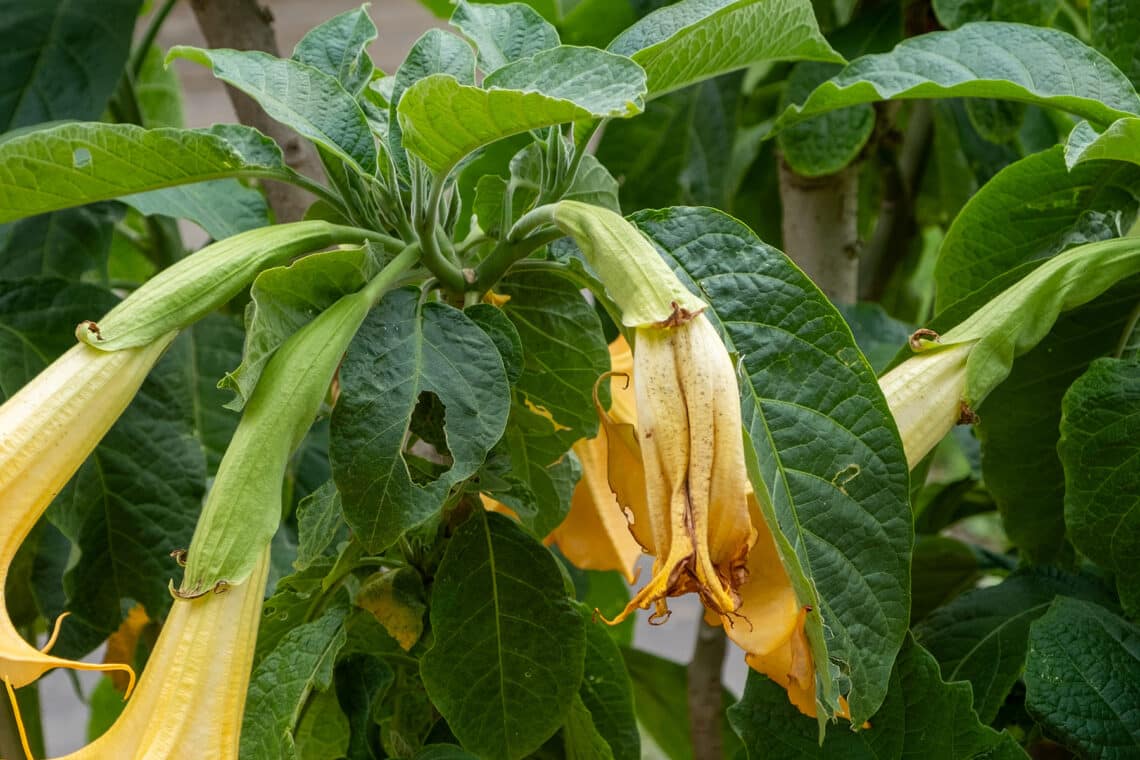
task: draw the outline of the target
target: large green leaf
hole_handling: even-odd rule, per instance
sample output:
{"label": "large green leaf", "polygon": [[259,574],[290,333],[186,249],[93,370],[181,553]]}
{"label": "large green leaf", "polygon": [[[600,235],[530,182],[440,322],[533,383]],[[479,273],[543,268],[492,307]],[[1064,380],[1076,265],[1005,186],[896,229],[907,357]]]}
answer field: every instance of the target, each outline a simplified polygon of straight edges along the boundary
{"label": "large green leaf", "polygon": [[1063,32],[1013,23],[981,22],[967,24],[953,31],[935,32],[902,41],[892,52],[861,57],[815,90],[802,106],[791,106],[775,121],[775,130],[805,118],[839,108],[882,100],[924,98],[979,97],[1020,101],[1067,111],[1105,125],[1120,117],[1140,112],[1140,99],[1126,77],[1104,56]]}
{"label": "large green leaf", "polygon": [[372,77],[374,66],[366,51],[367,47],[377,36],[377,30],[364,6],[340,14],[310,30],[293,49],[293,59],[314,68],[335,79],[352,95],[358,95]]}
{"label": "large green leaf", "polygon": [[[1122,236],[1131,228],[1140,207],[1140,167],[1114,162],[1096,162],[1067,168],[1060,147],[1028,156],[1004,169],[978,191],[958,214],[942,242],[935,270],[940,308],[966,297],[1000,275],[1024,263],[1050,257],[1072,246]],[[1025,188],[1033,188],[1028,196]]]}
{"label": "large green leaf", "polygon": [[[813,177],[832,174],[841,170],[856,158],[868,141],[875,126],[875,111],[869,104],[859,104],[847,108],[837,109],[789,126],[778,134],[778,144],[784,160],[791,169],[801,176]],[[788,78],[783,103],[802,103],[816,87],[840,69],[836,64],[805,62],[795,65]]]}
{"label": "large green leaf", "polygon": [[294,181],[296,174],[285,165],[279,147],[254,129],[235,125],[221,125],[205,130],[160,129],[148,130],[130,124],[74,123],[22,134],[0,142],[0,223],[40,213],[167,187],[227,177],[248,176]]}
{"label": "large green leaf", "polygon": [[385,259],[381,251],[366,245],[305,256],[288,266],[275,267],[261,272],[253,282],[245,315],[246,337],[240,365],[228,372],[221,381],[221,387],[234,391],[236,395],[228,406],[240,410],[251,395],[266,364],[282,343],[341,297],[359,290],[380,271]]}
{"label": "large green leaf", "polygon": [[1087,122],[1081,122],[1070,133],[1065,148],[1066,164],[1071,168],[1082,162],[1101,159],[1107,159],[1140,164],[1140,117],[1128,117],[1116,120],[1100,133]]}
{"label": "large green leaf", "polygon": [[764,60],[813,60],[843,62],[843,58],[830,47],[818,28],[810,0],[684,0],[651,13],[627,29],[610,43],[608,50],[632,58],[647,71],[649,97],[657,97],[690,84]]}
{"label": "large green leaf", "polygon": [[324,691],[331,685],[336,657],[346,641],[343,608],[334,608],[317,620],[297,627],[284,636],[275,649],[259,662],[251,675],[241,734],[240,757],[244,760],[293,760],[296,756],[293,734],[310,693],[314,690]]}
{"label": "large green leaf", "polygon": [[560,42],[557,30],[529,6],[519,3],[496,5],[473,3],[460,0],[451,16],[450,22],[475,44],[478,54],[478,63],[484,74],[488,75],[512,62],[557,46]]}
{"label": "large green leaf", "polygon": [[593,724],[612,752],[613,760],[639,760],[641,756],[641,743],[634,711],[631,681],[618,647],[605,624],[592,619],[593,608],[582,606],[581,610],[586,621],[586,647],[584,672],[579,695],[592,718]]}
{"label": "large green leaf", "polygon": [[1064,398],[1058,450],[1065,472],[1065,523],[1068,536],[1076,548],[1115,576],[1117,588],[1125,611],[1134,616],[1140,610],[1140,576],[1136,570],[1140,554],[1140,471],[1134,465],[1140,453],[1140,362],[1105,358],[1093,362],[1088,369],[1069,389]]}
{"label": "large green leaf", "polygon": [[756,673],[750,673],[742,700],[729,710],[729,717],[744,743],[751,760],[800,760],[840,758],[852,760],[1025,760],[1027,756],[1010,736],[999,733],[979,722],[972,708],[970,690],[967,684],[943,682],[935,658],[908,637],[891,672],[891,687],[881,708],[871,720],[872,728],[856,733],[846,730],[831,730],[821,746],[815,727],[789,703],[784,688]]}
{"label": "large green leaf", "polygon": [[345,756],[349,746],[351,728],[348,719],[340,706],[336,692],[331,690],[318,693],[306,707],[295,732],[296,757],[300,760],[336,760]]}
{"label": "large green leaf", "polygon": [[[503,433],[509,409],[509,389],[502,360],[491,338],[459,310],[440,303],[422,303],[419,290],[403,289],[388,293],[366,319],[345,358],[340,373],[341,393],[333,414],[330,453],[336,483],[342,495],[345,517],[359,540],[372,549],[385,548],[410,528],[424,523],[438,513],[452,486],[473,475]],[[444,428],[450,467],[426,482],[416,482],[403,452],[407,432],[421,394],[434,394],[444,409]]]}
{"label": "large green leaf", "polygon": [[175,46],[168,52],[167,61],[182,58],[210,67],[215,77],[248,94],[273,118],[367,174],[377,171],[377,152],[375,142],[363,112],[353,96],[333,77],[314,67],[292,60],[280,59],[260,51],[208,50],[187,46]]}
{"label": "large green leaf", "polygon": [[1136,41],[1140,36],[1140,6],[1129,0],[1092,0],[1089,4],[1089,25],[1092,45],[1106,55],[1123,72],[1129,77],[1134,84],[1140,86],[1140,54],[1137,50]]}
{"label": "large green leaf", "polygon": [[561,726],[582,681],[585,635],[583,618],[566,594],[561,573],[549,552],[504,516],[479,510],[453,535],[435,578],[430,619],[436,642],[421,660],[421,674],[429,696],[465,748],[489,760],[515,760],[534,751]]}
{"label": "large green leaf", "polygon": [[1030,624],[1044,613],[1057,595],[1075,596],[1108,604],[1112,598],[1103,585],[1089,578],[1042,567],[1017,572],[999,584],[970,591],[931,613],[915,627],[914,636],[939,662],[943,678],[948,681],[968,681],[973,689],[975,710],[984,723],[992,722],[1023,670],[1028,646]]}
{"label": "large green leaf", "polygon": [[1140,722],[1137,718],[1140,701],[1140,629],[1095,604],[1060,597],[1030,629],[1030,646],[1025,675],[1027,708],[1044,726],[1083,756],[1105,760],[1124,760],[1135,756],[1140,749]]}
{"label": "large green leaf", "polygon": [[[724,214],[710,209],[672,209],[638,214],[632,218],[664,254],[678,276],[711,305],[706,312],[722,332],[729,350],[739,355],[742,369],[741,397],[744,426],[754,452],[747,451],[753,484],[801,603],[815,610],[808,618],[808,634],[822,679],[823,719],[836,709],[838,692],[828,665],[837,666],[855,723],[861,723],[877,709],[885,695],[892,662],[907,630],[912,532],[906,463],[894,424],[872,371],[857,347],[843,319],[812,282],[781,253],[759,241],[750,230]],[[877,550],[865,551],[869,540]]]}
{"label": "large green leaf", "polygon": [[131,38],[142,0],[38,0],[3,0],[0,4],[0,37],[7,41],[0,55],[0,132],[27,125],[62,119],[94,119],[99,117],[119,80],[131,46]]}
{"label": "large green leaf", "polygon": [[219,240],[241,232],[267,225],[270,221],[268,204],[261,192],[234,179],[221,179],[124,196],[120,199],[144,215],[162,215],[189,220],[203,228],[212,239]]}
{"label": "large green leaf", "polygon": [[640,67],[623,57],[590,48],[562,47],[546,50],[498,69],[484,80],[484,88],[462,84],[446,74],[431,75],[411,86],[402,96],[397,111],[405,148],[420,157],[436,173],[445,174],[461,159],[479,147],[521,132],[564,123],[604,117],[628,117],[641,111],[646,79]]}
{"label": "large green leaf", "polygon": [[140,113],[142,126],[153,128],[163,127],[178,128],[185,126],[181,84],[176,70],[164,65],[164,53],[158,46],[152,45],[146,53],[134,82],[135,95]]}
{"label": "large green leaf", "polygon": [[108,276],[108,258],[111,248],[114,223],[122,217],[121,209],[112,204],[94,204],[89,206],[35,216],[0,226],[0,260],[6,280],[28,277],[58,277],[77,280],[86,276],[106,283]]}

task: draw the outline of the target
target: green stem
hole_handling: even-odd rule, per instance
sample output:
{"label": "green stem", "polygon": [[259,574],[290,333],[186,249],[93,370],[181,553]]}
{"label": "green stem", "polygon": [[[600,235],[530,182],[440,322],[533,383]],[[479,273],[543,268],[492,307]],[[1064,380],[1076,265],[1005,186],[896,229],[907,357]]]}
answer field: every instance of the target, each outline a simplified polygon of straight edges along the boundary
{"label": "green stem", "polygon": [[1134,332],[1140,319],[1140,303],[1138,303],[1131,312],[1126,323],[1113,356],[1118,359],[1122,357],[1130,343]]}
{"label": "green stem", "polygon": [[1063,0],[1059,5],[1062,12],[1073,26],[1076,37],[1087,43],[1091,38],[1089,27],[1083,15],[1066,0]]}
{"label": "green stem", "polygon": [[505,237],[476,268],[474,283],[475,289],[482,291],[490,288],[514,265],[542,246],[563,236],[563,232],[557,228],[540,230],[554,224],[555,204],[546,204],[533,209],[518,220]]}
{"label": "green stem", "polygon": [[330,231],[330,245],[339,244],[362,244],[366,242],[376,243],[389,252],[398,253],[403,253],[409,245],[398,239],[375,231],[362,228],[344,225],[332,225]]}
{"label": "green stem", "polygon": [[375,276],[363,289],[374,305],[391,287],[401,275],[417,262],[420,256],[420,244],[412,243],[406,247]]}
{"label": "green stem", "polygon": [[436,238],[436,228],[438,224],[438,214],[440,201],[443,191],[444,177],[433,177],[432,185],[423,215],[423,220],[418,226],[417,230],[421,251],[421,258],[424,264],[447,289],[457,292],[464,292],[470,284],[457,266],[445,256]]}
{"label": "green stem", "polygon": [[129,66],[129,69],[136,78],[140,72],[146,56],[147,52],[153,44],[162,25],[178,0],[165,0],[161,7],[153,15],[144,34],[132,54]]}

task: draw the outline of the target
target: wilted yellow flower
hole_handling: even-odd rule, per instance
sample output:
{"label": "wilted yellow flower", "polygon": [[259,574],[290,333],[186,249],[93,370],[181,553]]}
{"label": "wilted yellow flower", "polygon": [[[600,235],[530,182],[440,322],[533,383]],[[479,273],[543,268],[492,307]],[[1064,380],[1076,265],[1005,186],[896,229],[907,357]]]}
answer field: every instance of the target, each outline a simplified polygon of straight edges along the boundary
{"label": "wilted yellow flower", "polygon": [[220,760],[236,760],[269,563],[269,546],[264,549],[247,582],[193,599],[176,598],[143,673],[136,693],[110,729],[92,744],[59,760],[136,760],[190,756]]}
{"label": "wilted yellow flower", "polygon": [[[608,470],[608,445],[604,425],[595,438],[579,440],[572,448],[582,467],[582,475],[572,495],[570,510],[563,522],[548,537],[575,566],[591,570],[618,570],[632,583],[634,576],[634,566],[642,551],[630,531],[629,522],[619,506],[609,485]],[[610,345],[612,374],[610,419],[629,424],[635,419],[635,402],[631,377],[633,369],[632,354],[624,338],[620,337]]]}
{"label": "wilted yellow flower", "polygon": [[[175,334],[171,333],[152,344],[109,353],[82,344],[74,346],[0,406],[0,608],[3,604],[5,581],[13,557],[55,495],[63,488],[133,398],[134,394]],[[89,670],[123,670],[133,675],[128,665],[112,663],[96,664],[77,662],[47,655],[58,633],[59,622],[43,652],[28,644],[15,629],[4,607],[0,615],[0,677],[10,689],[29,684],[48,670],[58,667]]]}
{"label": "wilted yellow flower", "polygon": [[[941,440],[957,423],[972,421],[973,415],[964,402],[967,382],[967,360],[975,343],[971,342],[942,346],[935,344],[903,362],[880,378],[879,383],[900,433],[909,468],[913,469]],[[912,338],[912,345],[919,342]]]}
{"label": "wilted yellow flower", "polygon": [[[634,356],[634,383],[637,405],[637,436],[614,419],[603,419],[611,444],[610,480],[621,504],[631,511],[635,536],[655,558],[652,577],[614,622],[619,621],[638,608],[655,607],[654,620],[668,616],[667,598],[696,590],[707,607],[721,615],[734,614],[741,602],[738,590],[745,577],[746,556],[756,537],[748,512],[749,485],[743,459],[742,427],[735,370],[721,340],[705,316],[679,315],[677,325],[637,328]],[[640,449],[641,468],[634,466],[632,449]],[[643,472],[644,489],[640,488],[636,471]]]}

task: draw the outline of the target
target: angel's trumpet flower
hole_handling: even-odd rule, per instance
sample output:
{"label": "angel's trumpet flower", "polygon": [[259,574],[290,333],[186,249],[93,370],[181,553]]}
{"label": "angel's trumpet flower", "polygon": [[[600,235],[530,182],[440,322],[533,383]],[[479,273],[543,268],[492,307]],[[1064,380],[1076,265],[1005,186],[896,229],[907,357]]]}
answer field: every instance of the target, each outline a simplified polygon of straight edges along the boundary
{"label": "angel's trumpet flower", "polygon": [[263,549],[249,577],[243,583],[192,599],[176,598],[143,673],[137,691],[110,729],[92,744],[60,760],[136,760],[188,756],[225,760],[236,760],[269,563],[269,547]]}
{"label": "angel's trumpet flower", "polygon": [[52,656],[47,653],[58,634],[59,622],[43,652],[34,648],[19,635],[3,607],[5,580],[14,555],[48,505],[77,470],[128,405],[148,373],[173,338],[172,332],[147,345],[108,353],[82,344],[74,346],[0,406],[0,678],[10,690],[31,683],[46,671],[58,667],[89,670],[127,670],[133,686],[134,674],[127,665],[82,663]]}

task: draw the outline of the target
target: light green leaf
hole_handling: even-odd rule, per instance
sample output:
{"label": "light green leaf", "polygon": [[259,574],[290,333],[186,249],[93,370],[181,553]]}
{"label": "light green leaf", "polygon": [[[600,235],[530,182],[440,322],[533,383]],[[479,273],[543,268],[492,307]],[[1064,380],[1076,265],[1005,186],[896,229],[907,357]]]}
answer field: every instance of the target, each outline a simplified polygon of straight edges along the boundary
{"label": "light green leaf", "polygon": [[293,60],[280,59],[260,51],[208,50],[187,46],[175,46],[168,52],[167,61],[183,58],[210,68],[215,77],[248,94],[273,118],[367,174],[374,174],[377,169],[377,153],[374,140],[363,112],[353,96],[337,80],[320,70]]}
{"label": "light green leaf", "polygon": [[1140,100],[1128,79],[1105,57],[1064,32],[1014,23],[981,22],[967,24],[953,31],[935,32],[905,40],[889,53],[865,56],[849,64],[843,71],[817,88],[802,106],[790,106],[774,123],[775,131],[810,116],[844,107],[884,100],[924,98],[980,97],[1013,100],[1064,110],[1102,124],[1140,111]]}
{"label": "light green leaf", "polygon": [[1025,674],[1026,706],[1031,714],[1068,746],[1083,755],[1108,760],[1123,760],[1135,756],[1140,747],[1140,722],[1136,719],[1140,696],[1140,629],[1096,604],[1062,597],[1055,601],[1049,611],[1033,624],[1030,630],[1030,645]]}
{"label": "light green leaf", "polygon": [[224,124],[205,130],[160,129],[148,130],[130,124],[74,123],[22,134],[0,142],[0,223],[45,212],[167,187],[227,177],[261,177],[291,182],[297,175],[285,165],[278,146],[252,128]]}
{"label": "light green leaf", "polygon": [[493,5],[460,1],[451,16],[450,23],[461,31],[477,47],[479,68],[487,75],[512,62],[558,46],[560,42],[557,30],[532,8],[520,3]]}
{"label": "light green leaf", "polygon": [[1140,165],[1140,117],[1129,117],[1117,120],[1108,126],[1103,132],[1099,132],[1087,122],[1081,122],[1071,131],[1064,150],[1066,165],[1072,168],[1084,161],[1104,159],[1122,161]]}
{"label": "light green leaf", "polygon": [[453,535],[435,578],[430,619],[436,642],[421,660],[421,675],[429,696],[465,748],[491,760],[516,760],[534,751],[561,726],[576,696],[582,676],[585,641],[583,618],[565,594],[562,576],[549,552],[504,516],[478,510]]}
{"label": "light green leaf", "polygon": [[387,138],[389,151],[401,173],[407,174],[408,168],[404,146],[402,125],[398,118],[398,106],[407,90],[420,81],[437,74],[450,76],[461,85],[475,85],[476,56],[469,44],[459,38],[440,29],[429,29],[416,41],[394,76],[388,101],[388,133]]}
{"label": "light green leaf", "polygon": [[946,683],[940,676],[937,662],[908,636],[891,673],[891,687],[882,706],[871,720],[872,728],[857,733],[841,729],[830,731],[821,747],[814,723],[803,717],[788,701],[785,689],[757,673],[750,673],[742,700],[729,709],[729,719],[743,739],[750,760],[803,760],[839,758],[853,760],[1027,760],[1027,755],[1009,735],[997,732],[979,722],[972,708],[969,685],[962,683]]}
{"label": "light green leaf", "polygon": [[1092,45],[1106,55],[1136,85],[1140,86],[1140,52],[1137,51],[1136,40],[1140,38],[1140,7],[1129,0],[1091,0],[1088,6],[1090,32]]}
{"label": "light green leaf", "polygon": [[63,119],[94,119],[99,117],[118,82],[131,47],[131,37],[142,0],[109,0],[97,3],[71,2],[67,0],[3,0],[0,4],[0,34],[7,43],[0,55],[0,133],[22,126]]}
{"label": "light green leaf", "polygon": [[[240,360],[243,332],[239,322],[231,316],[216,313],[207,316],[188,329],[192,340],[186,343],[184,366],[193,385],[192,391],[194,428],[206,457],[208,474],[212,476],[216,471],[240,417],[224,406],[228,395],[218,387],[218,381],[235,362]],[[179,350],[181,345],[176,343],[172,350]]]}
{"label": "light green leaf", "polygon": [[[1067,170],[1060,147],[1028,156],[1006,167],[980,189],[958,214],[943,240],[934,272],[940,309],[973,293],[1000,275],[1020,265],[1050,257],[1072,246],[1123,236],[1131,228],[1140,207],[1140,167],[1117,163],[1082,164]],[[1028,197],[1025,190],[1030,187],[1034,190]]]}
{"label": "light green leaf", "polygon": [[346,248],[306,256],[287,266],[274,267],[261,272],[253,282],[245,315],[246,338],[241,363],[221,380],[220,386],[237,394],[228,405],[231,409],[240,410],[253,392],[262,371],[276,350],[292,335],[343,296],[358,291],[379,272],[385,262],[384,253],[368,245]]}
{"label": "light green leaf", "polygon": [[[657,246],[680,279],[709,302],[708,314],[742,364],[741,399],[751,480],[801,604],[813,606],[806,627],[821,680],[822,721],[835,711],[839,692],[825,663],[836,663],[849,682],[846,691],[855,724],[864,722],[883,702],[891,667],[908,625],[912,532],[907,467],[893,421],[874,376],[842,318],[824,296],[784,255],[762,243],[742,224],[712,209],[670,209],[636,214],[633,219]],[[866,536],[874,536],[876,552],[865,552]]]}
{"label": "light green leaf", "polygon": [[[777,139],[780,150],[789,167],[802,177],[817,177],[835,173],[844,168],[858,156],[870,137],[875,125],[875,111],[869,104],[861,104],[845,108],[837,109],[789,126],[779,133]],[[834,64],[811,62],[803,62],[796,65],[787,79],[787,88],[784,94],[784,106],[789,102],[802,103],[819,84],[838,71],[840,67]]]}
{"label": "light green leaf", "polygon": [[346,536],[341,516],[340,497],[333,482],[329,481],[302,499],[297,508],[298,538],[298,548],[297,557],[293,564],[298,571],[304,571],[323,557],[338,538]]}
{"label": "light green leaf", "polygon": [[948,681],[968,681],[973,689],[975,710],[983,723],[992,723],[1023,670],[1028,646],[1030,624],[1044,613],[1057,595],[1075,596],[1103,603],[1111,603],[1111,596],[1103,585],[1087,577],[1069,574],[1047,567],[1018,571],[999,584],[967,592],[929,615],[915,627],[914,636],[939,662],[943,678]]}
{"label": "light green leaf", "polygon": [[87,277],[106,283],[108,276],[108,258],[111,249],[114,225],[122,216],[121,209],[112,204],[95,204],[87,206],[39,215],[0,226],[0,258],[5,279],[48,276],[77,280]]}
{"label": "light green leaf", "polygon": [[257,664],[251,676],[241,734],[240,753],[241,760],[291,760],[295,757],[294,734],[304,706],[312,690],[324,691],[331,685],[335,660],[346,640],[343,608],[333,608],[316,621],[298,626],[285,635],[276,648]]}
{"label": "light green leaf", "polygon": [[374,66],[367,53],[367,47],[377,36],[377,30],[366,10],[366,6],[342,13],[311,29],[294,48],[292,59],[316,69],[338,81],[350,95],[358,95],[373,76]]}
{"label": "light green leaf", "polygon": [[825,41],[818,27],[810,0],[685,0],[650,13],[610,42],[609,51],[631,57],[647,71],[649,97],[655,98],[688,85],[765,60],[811,60],[843,62],[843,58]]}
{"label": "light green leaf", "polygon": [[1065,472],[1065,522],[1067,533],[1075,548],[1113,575],[1125,611],[1132,616],[1140,612],[1140,577],[1136,569],[1140,561],[1140,471],[1133,465],[1140,452],[1140,362],[1105,358],[1093,362],[1088,369],[1069,389],[1064,398],[1058,450]]}
{"label": "light green leaf", "polygon": [[416,83],[405,93],[397,110],[405,148],[420,157],[435,173],[444,174],[478,147],[521,132],[564,123],[604,117],[626,117],[640,112],[645,88],[644,72],[628,59],[591,48],[562,47],[545,51],[500,68],[483,82],[486,88],[464,85],[447,75],[432,75]]}
{"label": "light green leaf", "polygon": [[164,55],[159,47],[151,45],[143,59],[142,64],[134,83],[135,95],[137,100],[143,126],[150,128],[180,128],[185,125],[183,112],[182,91],[176,70],[164,66]]}
{"label": "light green leaf", "polygon": [[[341,495],[346,520],[362,543],[373,550],[386,547],[408,530],[436,516],[452,486],[474,474],[504,430],[509,408],[509,389],[502,360],[489,336],[459,310],[440,303],[422,303],[418,289],[390,291],[364,322],[340,369],[341,393],[333,413],[330,450],[334,476]],[[443,472],[428,477],[411,471],[402,450],[417,402],[432,393],[444,407],[444,430],[450,463]]]}
{"label": "light green leaf", "polygon": [[234,179],[221,179],[124,196],[119,199],[145,215],[162,215],[189,220],[202,227],[213,240],[220,240],[235,234],[267,225],[270,221],[268,205],[262,193]]}

